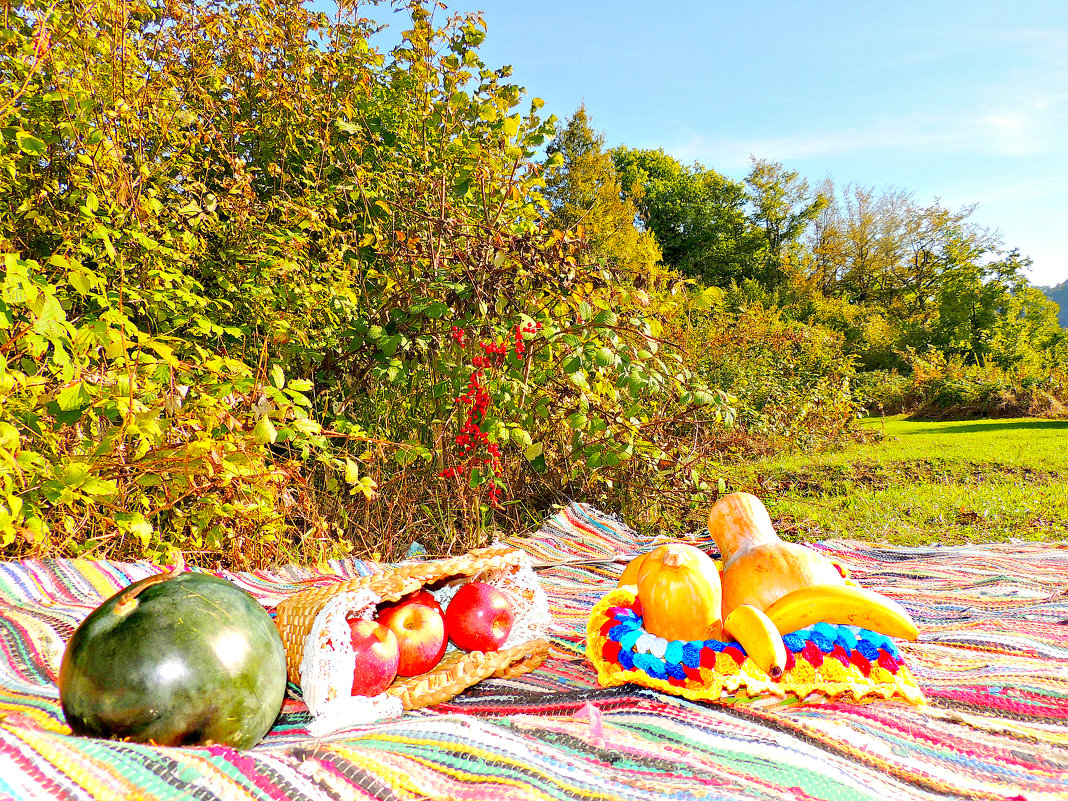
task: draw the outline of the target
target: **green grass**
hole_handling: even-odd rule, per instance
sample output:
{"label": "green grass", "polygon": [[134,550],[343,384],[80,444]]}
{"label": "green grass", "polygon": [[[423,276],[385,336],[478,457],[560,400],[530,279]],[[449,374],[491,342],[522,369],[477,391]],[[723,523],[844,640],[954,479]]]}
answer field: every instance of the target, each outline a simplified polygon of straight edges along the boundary
{"label": "green grass", "polygon": [[758,494],[766,503],[784,538],[808,540],[836,537],[904,544],[990,542],[1011,540],[1060,540],[1068,537],[1068,422],[1030,418],[938,422],[910,421],[901,416],[863,421],[877,441],[853,445],[841,452],[804,456],[782,456],[746,465],[732,484]]}

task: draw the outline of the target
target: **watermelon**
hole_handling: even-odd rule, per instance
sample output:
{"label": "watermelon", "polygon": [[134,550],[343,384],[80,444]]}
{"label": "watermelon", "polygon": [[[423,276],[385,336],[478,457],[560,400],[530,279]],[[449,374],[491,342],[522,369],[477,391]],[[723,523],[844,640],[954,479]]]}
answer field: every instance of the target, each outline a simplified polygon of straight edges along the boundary
{"label": "watermelon", "polygon": [[264,736],[278,716],[286,688],[286,655],[278,632],[267,610],[245,591],[224,579],[202,572],[154,575],[125,587],[98,607],[82,621],[67,644],[59,673],[59,694],[66,721],[76,735],[167,745],[223,744],[248,749]]}

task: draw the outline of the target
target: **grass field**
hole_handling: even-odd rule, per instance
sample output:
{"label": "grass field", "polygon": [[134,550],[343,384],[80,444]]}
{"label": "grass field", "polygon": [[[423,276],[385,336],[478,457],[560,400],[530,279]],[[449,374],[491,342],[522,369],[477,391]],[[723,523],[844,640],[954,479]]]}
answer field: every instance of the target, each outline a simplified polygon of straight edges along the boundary
{"label": "grass field", "polygon": [[747,465],[737,478],[764,499],[783,537],[804,540],[839,537],[904,544],[987,542],[1011,540],[1068,540],[1068,422],[1030,418],[935,422],[910,421],[900,416],[863,421],[878,441],[854,445],[841,452],[770,459]]}

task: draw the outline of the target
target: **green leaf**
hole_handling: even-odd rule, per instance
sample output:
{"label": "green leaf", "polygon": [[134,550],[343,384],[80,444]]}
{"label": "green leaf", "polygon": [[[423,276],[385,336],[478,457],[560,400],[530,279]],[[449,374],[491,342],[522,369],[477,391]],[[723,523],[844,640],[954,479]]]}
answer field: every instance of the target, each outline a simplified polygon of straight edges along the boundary
{"label": "green leaf", "polygon": [[595,327],[607,327],[615,326],[618,322],[618,317],[614,312],[607,310],[602,310],[595,315],[591,321],[591,324]]}
{"label": "green leaf", "polygon": [[81,485],[80,489],[85,493],[89,495],[102,496],[111,496],[116,494],[117,490],[116,482],[97,478],[90,478]]}
{"label": "green leaf", "polygon": [[345,462],[345,481],[350,484],[356,484],[359,480],[359,468],[357,463],[351,459],[346,457]]}
{"label": "green leaf", "polygon": [[89,479],[89,469],[86,464],[79,462],[75,462],[66,465],[63,469],[59,476],[60,481],[67,487],[78,488]]}
{"label": "green leaf", "polygon": [[28,155],[40,157],[46,154],[47,150],[47,146],[45,142],[37,137],[22,130],[16,131],[16,138],[18,146],[22,151]]}
{"label": "green leaf", "polygon": [[0,448],[13,452],[17,449],[20,443],[20,436],[18,430],[12,425],[6,422],[0,422]]}
{"label": "green leaf", "polygon": [[46,408],[60,426],[72,425],[80,420],[88,408],[88,404],[68,411],[64,411],[59,408],[58,403],[53,402],[46,405]]}
{"label": "green leaf", "polygon": [[88,271],[82,270],[71,273],[69,279],[72,286],[78,293],[84,296],[89,294],[92,288],[92,282]]}
{"label": "green leaf", "polygon": [[148,348],[152,350],[166,363],[171,366],[177,366],[179,363],[172,348],[164,343],[155,340],[151,340],[144,344]]}
{"label": "green leaf", "polygon": [[285,385],[285,376],[282,367],[277,363],[271,366],[271,376],[273,384],[279,389],[282,389]]}
{"label": "green leaf", "polygon": [[79,380],[59,392],[56,397],[56,402],[60,410],[69,412],[86,407],[92,400],[83,382]]}
{"label": "green leaf", "polygon": [[141,513],[135,512],[133,513],[116,513],[114,519],[120,530],[126,531],[138,537],[143,548],[147,548],[150,542],[154,530],[152,525],[147,521]]}
{"label": "green leaf", "polygon": [[276,442],[277,438],[277,432],[275,427],[268,417],[264,414],[256,424],[253,430],[253,437],[256,443],[262,445]]}
{"label": "green leaf", "polygon": [[381,341],[380,348],[382,353],[388,357],[394,355],[400,344],[402,339],[402,335],[398,334],[386,337]]}
{"label": "green leaf", "polygon": [[581,355],[577,354],[565,360],[562,365],[563,372],[568,375],[578,372],[582,367],[582,362]]}
{"label": "green leaf", "polygon": [[24,503],[19,495],[10,494],[6,496],[4,505],[0,505],[1,510],[5,504],[10,517],[16,519],[21,515]]}
{"label": "green leaf", "polygon": [[353,489],[352,494],[359,492],[364,496],[367,501],[373,501],[377,496],[377,483],[369,476],[363,476]]}
{"label": "green leaf", "polygon": [[316,434],[321,432],[321,425],[315,421],[308,418],[297,418],[291,424],[293,428],[302,433],[307,434]]}
{"label": "green leaf", "polygon": [[117,253],[107,229],[102,225],[98,224],[93,227],[91,234],[94,238],[99,239],[104,245],[106,251],[112,260],[117,259]]}
{"label": "green leaf", "polygon": [[691,304],[694,309],[702,311],[707,311],[713,308],[717,302],[723,298],[725,292],[717,287],[709,287],[700,292],[696,293],[691,300]]}

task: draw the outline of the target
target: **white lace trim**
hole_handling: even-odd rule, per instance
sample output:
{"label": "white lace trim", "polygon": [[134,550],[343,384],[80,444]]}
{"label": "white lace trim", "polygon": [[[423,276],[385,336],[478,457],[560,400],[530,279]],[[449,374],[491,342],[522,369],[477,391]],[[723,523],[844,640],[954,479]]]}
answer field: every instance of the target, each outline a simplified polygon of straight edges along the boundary
{"label": "white lace trim", "polygon": [[[313,718],[309,726],[309,734],[320,736],[348,727],[400,716],[404,712],[401,700],[384,693],[372,698],[350,695],[356,663],[347,620],[351,618],[373,619],[380,598],[368,588],[338,594],[330,600],[317,615],[307,637],[300,669],[302,696]],[[460,586],[471,581],[483,581],[501,590],[509,600],[513,613],[513,627],[502,649],[509,648],[543,637],[552,622],[547,598],[527,557],[519,567],[487,571],[431,591],[444,610]],[[451,642],[448,650],[456,650]]]}
{"label": "white lace trim", "polygon": [[388,717],[398,717],[403,711],[402,702],[383,693],[373,698],[350,695],[355,669],[355,653],[352,648],[348,618],[372,619],[379,599],[371,590],[365,588],[339,594],[330,600],[317,615],[306,640],[300,671],[302,696],[314,719],[308,730],[315,736],[353,724],[368,723]]}

